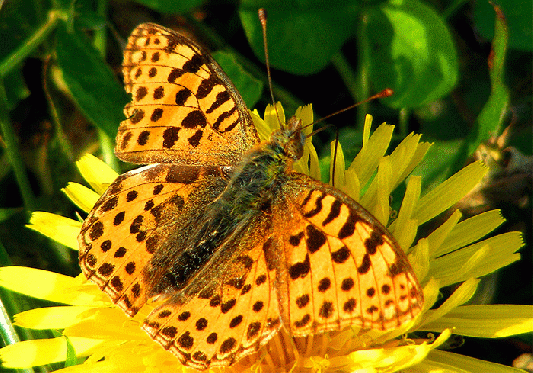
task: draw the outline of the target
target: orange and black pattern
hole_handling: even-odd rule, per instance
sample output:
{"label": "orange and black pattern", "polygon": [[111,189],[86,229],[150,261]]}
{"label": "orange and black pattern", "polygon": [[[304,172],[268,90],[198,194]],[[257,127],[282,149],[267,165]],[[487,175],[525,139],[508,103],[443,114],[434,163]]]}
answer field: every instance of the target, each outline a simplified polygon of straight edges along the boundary
{"label": "orange and black pattern", "polygon": [[405,254],[387,230],[359,204],[339,190],[292,170],[292,163],[302,157],[304,142],[301,120],[291,117],[286,127],[274,132],[269,142],[259,143],[257,132],[242,99],[216,62],[191,41],[172,31],[153,24],[144,24],[137,27],[129,38],[124,60],[125,89],[132,94],[132,101],[125,109],[127,119],[120,124],[115,152],[124,161],[149,164],[119,176],[101,197],[83,224],[78,240],[80,265],[85,276],[94,282],[129,316],[133,316],[148,302],[154,300],[156,307],[145,320],[143,328],[160,345],[174,354],[185,365],[199,369],[230,365],[247,355],[257,351],[282,327],[294,336],[304,336],[356,326],[363,329],[392,330],[414,319],[423,307],[423,293]]}

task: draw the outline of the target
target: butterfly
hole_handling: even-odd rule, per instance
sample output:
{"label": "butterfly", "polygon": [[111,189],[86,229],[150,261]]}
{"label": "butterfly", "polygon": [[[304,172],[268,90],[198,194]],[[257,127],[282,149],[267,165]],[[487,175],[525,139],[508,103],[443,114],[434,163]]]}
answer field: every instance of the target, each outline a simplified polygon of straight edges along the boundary
{"label": "butterfly", "polygon": [[124,55],[123,71],[126,91],[132,94],[132,100],[125,108],[126,119],[119,125],[115,153],[121,160],[147,165],[119,176],[100,198],[84,222],[79,237],[79,260],[83,273],[100,287],[129,316],[135,315],[145,303],[157,299],[157,306],[144,321],[143,328],[153,339],[177,356],[183,364],[199,369],[230,365],[245,356],[256,351],[283,327],[295,336],[339,330],[352,325],[370,329],[387,330],[394,329],[415,318],[420,312],[423,302],[422,290],[404,253],[387,230],[370,214],[350,197],[333,187],[292,170],[292,164],[301,157],[305,140],[300,119],[293,117],[266,142],[260,141],[250,114],[237,90],[213,58],[193,42],[178,33],[155,24],[146,23],[138,26],[130,36]]}

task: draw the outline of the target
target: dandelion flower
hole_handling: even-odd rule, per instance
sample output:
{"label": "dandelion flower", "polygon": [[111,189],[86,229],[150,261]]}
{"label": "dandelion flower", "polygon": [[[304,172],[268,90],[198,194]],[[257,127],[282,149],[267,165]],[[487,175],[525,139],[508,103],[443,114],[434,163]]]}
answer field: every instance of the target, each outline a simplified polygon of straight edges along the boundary
{"label": "dandelion flower", "polygon": [[[423,288],[425,302],[421,315],[413,321],[395,330],[385,332],[364,330],[353,327],[341,331],[292,338],[283,327],[264,347],[227,368],[211,368],[212,371],[237,372],[393,372],[401,370],[405,372],[505,372],[516,371],[511,368],[438,349],[453,334],[475,337],[498,338],[533,331],[533,308],[529,306],[507,305],[466,305],[476,290],[479,278],[519,259],[516,251],[523,245],[520,232],[509,232],[483,239],[504,221],[499,211],[494,210],[462,220],[460,211],[455,211],[437,228],[427,236],[416,241],[418,227],[451,207],[475,186],[487,171],[481,162],[472,163],[426,194],[421,197],[421,179],[412,175],[407,181],[405,196],[395,219],[390,223],[389,197],[392,191],[407,178],[422,159],[430,145],[420,141],[420,136],[411,134],[404,139],[390,155],[385,155],[392,137],[393,126],[383,124],[370,134],[371,117],[367,117],[361,150],[346,170],[341,147],[335,159],[335,185],[360,203],[390,230],[406,253]],[[85,280],[83,276],[72,277],[24,267],[0,267],[0,285],[11,290],[64,305],[30,310],[15,316],[15,324],[26,328],[62,330],[57,338],[25,341],[0,349],[0,358],[4,368],[23,368],[65,361],[73,354],[86,360],[81,364],[65,367],[60,372],[188,372],[194,370],[182,366],[172,354],[163,349],[141,330],[143,319],[152,311],[148,304],[134,317],[129,318],[95,285]],[[71,182],[64,191],[82,210],[88,212],[106,188],[117,176],[107,165],[91,156],[84,156],[77,165],[92,189]],[[74,250],[78,250],[76,237],[81,227],[81,222],[47,213],[38,212],[33,214],[29,227],[42,233]],[[284,115],[279,105],[276,111],[268,107],[263,120],[255,113],[253,118],[262,139],[266,139]],[[304,156],[293,167],[316,178],[320,177],[318,158],[309,138],[306,144]],[[439,289],[454,284],[456,288],[438,307],[434,306],[440,295]],[[311,107],[303,107],[296,113],[306,125],[312,122]]]}

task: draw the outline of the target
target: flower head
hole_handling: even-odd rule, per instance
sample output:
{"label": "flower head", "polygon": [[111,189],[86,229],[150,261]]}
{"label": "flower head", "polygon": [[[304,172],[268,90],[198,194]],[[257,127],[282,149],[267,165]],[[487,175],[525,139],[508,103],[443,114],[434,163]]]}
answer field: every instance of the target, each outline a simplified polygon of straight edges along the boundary
{"label": "flower head", "polygon": [[[431,372],[436,367],[451,371],[476,367],[476,371],[498,371],[500,366],[438,349],[452,333],[468,336],[495,338],[533,331],[533,308],[526,306],[500,305],[465,305],[475,292],[480,277],[519,259],[516,251],[523,245],[520,233],[510,232],[482,239],[504,221],[496,209],[461,221],[461,212],[455,211],[437,228],[426,237],[416,240],[419,226],[448,209],[479,182],[487,170],[480,162],[470,164],[439,186],[421,197],[421,178],[412,175],[408,180],[404,198],[395,219],[390,223],[389,197],[392,191],[409,176],[429,148],[417,135],[408,135],[390,155],[386,155],[394,127],[384,124],[370,134],[371,117],[368,117],[364,132],[362,149],[346,170],[341,147],[333,165],[335,169],[334,185],[355,199],[387,227],[405,251],[424,290],[425,304],[421,315],[410,323],[392,331],[371,331],[353,327],[340,331],[294,338],[283,328],[257,353],[247,356],[228,368],[212,368],[213,371],[241,372],[278,371],[305,372],[392,372],[396,371]],[[0,285],[12,290],[65,305],[30,310],[16,315],[15,324],[28,328],[61,330],[62,336],[52,339],[25,341],[0,349],[3,367],[21,368],[63,361],[74,351],[77,357],[87,357],[83,364],[65,367],[61,372],[184,372],[193,370],[182,366],[176,358],[153,341],[139,327],[152,308],[145,306],[134,318],[129,318],[95,285],[85,280],[82,275],[75,278],[23,267],[0,268]],[[102,162],[91,156],[85,156],[77,163],[81,172],[93,190],[73,182],[63,190],[83,210],[87,213],[117,175]],[[81,227],[80,222],[43,212],[33,214],[29,227],[77,251],[76,237]],[[262,139],[266,139],[280,120],[284,123],[283,109],[279,105],[276,111],[268,107],[263,120],[255,113],[253,118]],[[318,158],[309,138],[305,146],[304,156],[294,165],[295,169],[320,178]],[[306,134],[311,133],[312,112],[309,106],[296,112],[304,123]],[[433,306],[439,298],[439,289],[453,284],[457,287],[438,307]]]}

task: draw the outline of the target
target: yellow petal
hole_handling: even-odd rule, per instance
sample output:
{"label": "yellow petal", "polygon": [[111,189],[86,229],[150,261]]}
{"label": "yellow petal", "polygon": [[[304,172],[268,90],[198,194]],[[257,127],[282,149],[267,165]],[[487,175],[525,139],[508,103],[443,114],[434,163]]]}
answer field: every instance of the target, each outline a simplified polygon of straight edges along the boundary
{"label": "yellow petal", "polygon": [[[118,361],[114,359],[95,362],[93,363],[84,363],[57,370],[56,373],[122,373],[126,372],[131,373],[151,373],[143,363],[142,357],[138,356],[132,356],[127,360],[122,360]],[[162,372],[159,370],[154,370],[154,373],[157,372]]]}
{"label": "yellow petal", "polygon": [[320,180],[320,173],[318,156],[310,138],[305,141],[303,156],[293,164],[293,169],[298,172],[303,173],[310,176],[316,180]]}
{"label": "yellow petal", "polygon": [[[445,252],[442,248],[442,244],[447,237],[449,236],[450,232],[454,229],[461,218],[462,214],[459,210],[455,210],[449,218],[429,235],[427,237],[428,242],[431,249],[431,257],[434,258],[440,256],[450,251]],[[465,244],[468,244],[475,241],[470,241]],[[456,248],[464,246],[462,245]]]}
{"label": "yellow petal", "polygon": [[[416,135],[412,133],[402,140],[402,141],[390,155],[385,158],[388,158],[393,166],[393,171],[391,181],[391,190],[395,189],[412,171],[419,163],[425,154],[425,150],[422,154],[419,150],[421,135]],[[413,160],[416,154],[416,159],[414,162]],[[427,147],[422,147],[422,149],[427,149]]]}
{"label": "yellow petal", "polygon": [[97,193],[90,189],[80,184],[71,182],[61,190],[66,194],[69,199],[85,212],[89,212],[93,207],[99,198],[100,197]]}
{"label": "yellow petal", "polygon": [[78,250],[78,246],[77,237],[81,228],[82,223],[77,221],[54,214],[46,212],[33,212],[27,227],[40,233],[74,250]]}
{"label": "yellow petal", "polygon": [[313,356],[311,357],[306,359],[306,360],[303,365],[305,368],[310,369],[314,372],[320,372],[328,370],[329,367],[330,369],[331,364],[329,360],[330,359],[320,357],[318,356]]}
{"label": "yellow petal", "polygon": [[450,233],[446,238],[436,256],[439,256],[454,251],[459,248],[476,241],[485,236],[502,224],[505,220],[501,214],[500,210],[491,210],[486,212],[476,215],[459,223]]}
{"label": "yellow petal", "polygon": [[446,329],[441,334],[432,344],[425,342],[419,344],[415,344],[398,347],[389,347],[380,349],[364,350],[356,351],[348,355],[352,359],[352,363],[350,367],[351,371],[357,371],[357,369],[366,369],[373,368],[377,370],[387,368],[391,372],[401,370],[418,363],[424,359],[430,351],[439,346],[447,340],[451,334],[450,330]]}
{"label": "yellow petal", "polygon": [[95,285],[91,284],[86,285],[86,281],[82,275],[75,278],[47,271],[25,267],[9,266],[0,268],[0,285],[10,290],[28,295],[35,298],[44,299],[54,302],[76,305],[102,306],[111,305],[109,298]]}
{"label": "yellow petal", "polygon": [[435,370],[427,370],[427,372],[443,373],[474,372],[508,373],[524,373],[523,370],[499,364],[477,359],[467,356],[446,351],[438,350],[434,350],[429,353],[425,363],[421,364],[421,368],[425,365],[435,367]]}
{"label": "yellow petal", "polygon": [[[62,369],[57,371],[59,373],[122,373],[126,372],[131,373],[175,373],[186,372],[188,373],[199,372],[196,370],[184,368],[175,357],[169,352],[163,349],[153,341],[150,341],[150,345],[141,344],[136,342],[124,342],[106,349],[100,348],[82,364]],[[206,373],[212,372],[214,370],[208,370]]]}
{"label": "yellow petal", "polygon": [[59,306],[55,307],[38,308],[22,312],[14,316],[15,325],[33,329],[63,329],[67,327],[80,322],[83,318],[88,317],[95,312],[95,308],[90,306]]}
{"label": "yellow petal", "polygon": [[427,239],[422,238],[412,250],[408,256],[409,261],[411,264],[415,273],[416,277],[421,281],[425,279],[427,275],[430,264],[429,247]]}
{"label": "yellow petal", "polygon": [[312,132],[312,126],[309,125],[313,122],[313,115],[312,104],[308,104],[297,108],[296,113],[295,111],[295,116],[301,119],[302,119],[303,126],[305,127],[304,132],[307,135]]}
{"label": "yellow petal", "polygon": [[103,194],[108,187],[118,176],[116,172],[104,162],[90,154],[86,154],[76,162],[78,168],[83,177],[98,194]]}
{"label": "yellow petal", "polygon": [[493,338],[507,337],[513,335],[533,332],[533,305],[470,305],[468,306],[461,306],[456,308],[444,316],[425,325],[422,329],[426,330],[439,330],[443,328],[453,327],[456,334],[474,337]]}
{"label": "yellow petal", "polygon": [[[447,255],[432,260],[432,264],[428,276],[436,278],[441,280],[441,285],[446,286],[458,282],[464,281],[471,277],[479,277],[490,273],[519,259],[520,255],[515,253],[523,244],[522,236],[520,232],[515,231],[498,235],[461,249]],[[478,253],[478,261],[474,263],[476,253]],[[470,268],[464,267],[469,262]]]}
{"label": "yellow petal", "polygon": [[264,120],[259,115],[256,110],[250,112],[251,114],[252,120],[258,132],[259,137],[260,141],[266,141],[270,139],[271,131],[271,130]]}
{"label": "yellow petal", "polygon": [[[67,345],[66,338],[62,337],[57,338],[23,341],[0,349],[0,358],[2,362],[2,366],[6,368],[29,368],[33,366],[37,366],[64,361],[67,355]],[[101,341],[85,338],[71,338],[70,341],[75,349],[77,356],[83,356],[92,348],[102,343]]]}
{"label": "yellow petal", "polygon": [[341,187],[341,190],[351,197],[356,201],[360,202],[360,185],[359,180],[355,171],[349,168],[345,172],[345,185]]}
{"label": "yellow petal", "polygon": [[421,224],[436,216],[450,207],[462,198],[479,183],[489,168],[479,161],[470,164],[462,169],[422,197],[413,216]]}
{"label": "yellow petal", "polygon": [[355,158],[350,166],[356,173],[360,181],[362,188],[366,185],[374,173],[379,164],[380,159],[385,153],[389,146],[394,128],[394,126],[383,124],[377,128],[367,141],[363,143],[363,147]]}
{"label": "yellow petal", "polygon": [[421,319],[421,325],[416,328],[422,330],[439,331],[443,329],[442,327],[432,328],[428,328],[427,325],[449,313],[459,306],[467,302],[474,295],[480,280],[471,278],[460,285],[444,303],[437,309],[427,311],[424,315],[423,319]]}
{"label": "yellow petal", "polygon": [[147,340],[151,341],[148,335],[141,329],[142,319],[141,317],[130,318],[125,315],[123,311],[116,307],[100,308],[96,309],[90,313],[86,313],[83,318],[78,322],[67,327],[64,331],[64,335],[71,337],[82,336],[95,339],[110,340]]}
{"label": "yellow petal", "polygon": [[[414,153],[411,157],[408,164],[403,171],[403,173],[399,175],[397,183],[400,183],[420,164],[431,146],[431,143],[425,142],[421,142],[416,144],[416,148]],[[409,146],[409,144],[406,145]]]}
{"label": "yellow petal", "polygon": [[379,221],[384,225],[387,225],[390,213],[389,208],[389,201],[391,189],[392,167],[389,157],[380,159],[378,171],[376,176],[362,198],[361,199],[361,204]]}
{"label": "yellow petal", "polygon": [[271,105],[267,105],[264,114],[264,120],[267,125],[269,129],[269,137],[272,132],[280,128],[280,125],[285,127],[285,116],[283,107],[280,102],[276,102],[275,106]]}
{"label": "yellow petal", "polygon": [[418,222],[413,219],[409,219],[401,225],[402,229],[400,233],[393,233],[393,235],[396,239],[401,248],[406,252],[410,252],[409,247],[412,242],[416,236],[418,229]]}
{"label": "yellow petal", "polygon": [[364,124],[363,131],[362,146],[364,147],[368,146],[368,142],[370,138],[371,134],[371,128],[373,120],[373,116],[369,114],[368,113],[365,117],[365,122]]}
{"label": "yellow petal", "polygon": [[[441,294],[440,295],[440,290],[441,286],[438,280],[431,278],[428,282],[423,288],[424,294],[424,303],[423,308],[421,313],[425,315],[428,311],[439,298]],[[418,321],[423,322],[423,317]]]}
{"label": "yellow petal", "polygon": [[413,212],[418,201],[420,197],[421,189],[421,177],[417,176],[413,176],[408,179],[405,193],[400,210],[399,210],[397,219],[391,224],[390,229],[391,231],[395,229],[398,224],[401,227],[404,221],[411,218]]}
{"label": "yellow petal", "polygon": [[[330,168],[329,172],[330,178],[330,183],[336,187],[345,185],[345,161],[343,149],[341,144],[335,141],[330,142],[330,150],[331,160],[335,160],[330,163]],[[335,173],[333,176],[333,170]],[[334,178],[333,180],[332,175]]]}
{"label": "yellow petal", "polygon": [[316,180],[321,180],[321,178],[319,160],[316,150],[312,144],[308,144],[310,145],[307,145],[309,150],[309,176]]}
{"label": "yellow petal", "polygon": [[[414,219],[411,218],[412,214],[419,199],[421,190],[421,178],[417,176],[414,176],[409,178],[400,210],[399,210],[397,219],[389,226],[389,230],[397,240],[398,244],[405,250],[410,247],[417,234],[418,226],[418,222]],[[405,228],[409,226],[409,230]]]}

